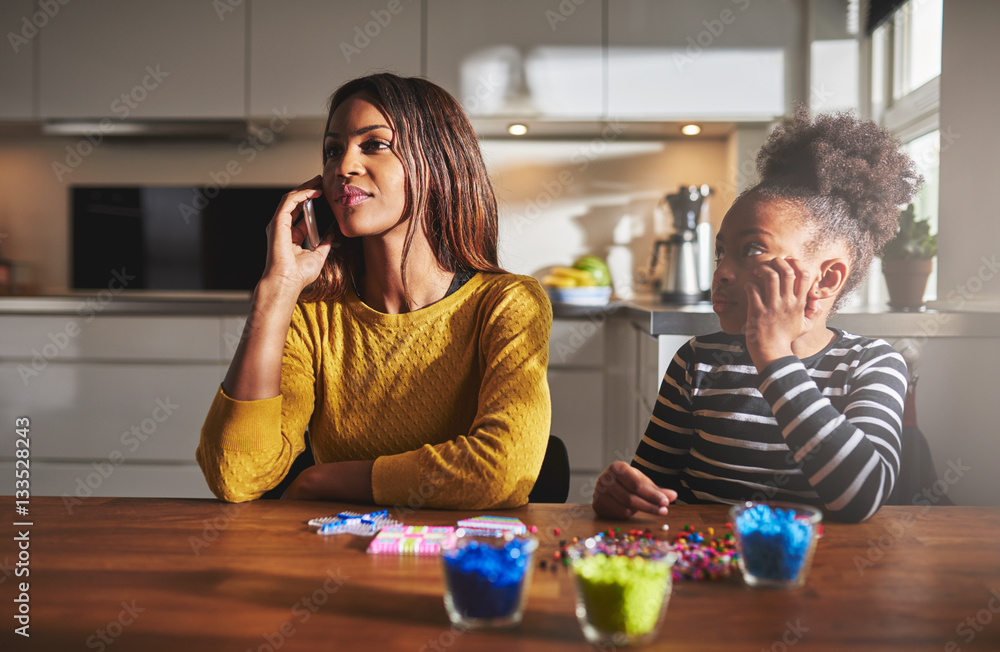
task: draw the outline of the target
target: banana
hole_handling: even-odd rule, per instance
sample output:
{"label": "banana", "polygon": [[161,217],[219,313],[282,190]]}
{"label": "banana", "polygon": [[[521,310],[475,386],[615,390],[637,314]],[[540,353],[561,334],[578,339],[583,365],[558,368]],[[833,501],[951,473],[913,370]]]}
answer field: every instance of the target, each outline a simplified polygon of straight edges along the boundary
{"label": "banana", "polygon": [[548,275],[542,279],[543,285],[556,288],[568,288],[577,287],[575,279],[551,275]]}

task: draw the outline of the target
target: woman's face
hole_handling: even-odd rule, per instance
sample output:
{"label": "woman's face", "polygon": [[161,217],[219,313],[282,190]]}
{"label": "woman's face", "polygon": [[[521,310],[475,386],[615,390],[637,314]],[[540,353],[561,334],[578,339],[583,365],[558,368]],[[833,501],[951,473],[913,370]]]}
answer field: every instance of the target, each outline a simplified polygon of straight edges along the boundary
{"label": "woman's face", "polygon": [[810,266],[807,257],[807,245],[811,235],[803,223],[802,210],[792,205],[760,198],[750,195],[735,203],[725,216],[716,239],[716,269],[713,277],[712,290],[713,309],[719,318],[722,329],[728,333],[738,334],[746,331],[747,303],[746,284],[756,279],[752,271],[761,264],[778,257],[797,259],[802,267]]}
{"label": "woman's face", "polygon": [[334,110],[328,125],[323,146],[323,192],[331,206],[341,231],[345,237],[385,235],[395,230],[405,235],[406,223],[402,218],[406,200],[406,177],[403,165],[392,149],[395,138],[393,127],[368,94],[358,93],[351,96]]}

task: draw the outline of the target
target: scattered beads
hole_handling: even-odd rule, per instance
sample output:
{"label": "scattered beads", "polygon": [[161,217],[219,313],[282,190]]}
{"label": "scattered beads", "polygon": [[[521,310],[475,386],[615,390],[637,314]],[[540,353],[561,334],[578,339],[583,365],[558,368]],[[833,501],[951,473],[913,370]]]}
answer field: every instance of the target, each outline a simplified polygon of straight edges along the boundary
{"label": "scattered beads", "polygon": [[[700,581],[724,579],[729,577],[737,571],[739,557],[732,534],[706,541],[705,537],[690,526],[685,526],[685,531],[678,534],[674,542],[674,549],[677,555],[672,574],[674,581],[687,580]],[[715,531],[710,529],[710,535]]]}
{"label": "scattered beads", "polygon": [[[677,534],[672,542],[656,539],[651,529],[633,529],[620,534],[620,528],[599,532],[585,541],[585,545],[594,552],[612,556],[641,557],[648,556],[653,549],[661,549],[665,543],[677,557],[672,572],[672,580],[677,581],[685,580],[702,581],[725,579],[737,572],[739,555],[734,535],[730,532],[717,538],[708,538],[690,525],[684,525],[684,531]],[[561,540],[557,551],[553,552],[551,569],[556,570],[560,562],[565,567],[571,562],[566,540]],[[661,531],[670,531],[669,524],[662,524]],[[708,532],[709,537],[716,531],[712,527]],[[580,538],[574,537],[572,542],[577,543]],[[539,565],[544,569],[547,565]]]}

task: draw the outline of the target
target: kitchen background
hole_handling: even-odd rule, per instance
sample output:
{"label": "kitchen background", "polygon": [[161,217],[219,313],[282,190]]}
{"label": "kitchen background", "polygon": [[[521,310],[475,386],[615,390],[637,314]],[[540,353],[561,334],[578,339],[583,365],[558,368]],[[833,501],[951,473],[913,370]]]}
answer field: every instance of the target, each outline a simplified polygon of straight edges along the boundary
{"label": "kitchen background", "polygon": [[[913,0],[870,37],[865,30],[868,3],[840,0],[382,0],[349,2],[234,0],[47,2],[12,0],[0,5],[0,23],[9,45],[0,59],[0,257],[13,260],[15,281],[31,296],[72,296],[66,316],[95,291],[73,293],[71,278],[70,185],[187,186],[206,193],[218,186],[293,186],[318,173],[325,100],[340,82],[377,69],[424,75],[456,94],[473,117],[501,206],[501,262],[511,271],[530,274],[588,253],[606,256],[614,243],[625,246],[637,274],[663,232],[654,208],[663,195],[689,183],[712,187],[706,215],[715,230],[736,194],[753,180],[752,161],[771,124],[802,101],[818,112],[852,107],[892,128],[909,146],[931,180],[917,208],[941,230],[936,272],[927,295],[935,309],[899,328],[889,319],[875,333],[918,355],[920,421],[939,475],[957,463],[972,467],[947,492],[957,503],[996,504],[1000,438],[991,406],[996,400],[1000,349],[993,316],[1000,310],[1000,281],[995,280],[1000,228],[990,188],[996,184],[1000,74],[990,63],[1000,58],[1000,8],[995,2]],[[18,372],[68,321],[52,304],[0,302],[0,414],[11,423],[15,415],[57,411],[47,445],[34,452],[54,493],[68,493],[119,445],[119,435],[152,409],[155,389],[100,393],[95,378],[121,388],[142,373],[187,376],[191,362],[210,387],[225,368],[227,339],[239,334],[238,306],[216,317],[208,330],[177,315],[118,316],[114,308],[145,294],[125,291],[101,315],[109,334],[84,333],[34,378]],[[211,394],[184,399],[183,443],[146,444],[93,493],[156,493],[153,470],[183,478],[203,494],[190,455]],[[616,328],[592,321],[557,320],[552,338],[587,335],[549,374],[565,393],[609,401]],[[594,455],[573,460],[581,479],[592,475],[614,456],[614,405],[584,418],[556,410],[562,432],[596,419],[602,423]],[[877,270],[851,309],[864,314],[885,312],[882,282]],[[203,357],[164,341],[207,333],[221,344]],[[686,334],[653,347],[654,369]],[[61,387],[74,396],[55,407],[47,395]],[[0,463],[12,467],[13,443],[5,438]],[[517,138],[506,131],[511,123],[524,123],[529,133]],[[698,136],[681,136],[682,124],[700,124]],[[142,349],[155,339],[159,352]],[[639,296],[650,288],[632,283]]]}

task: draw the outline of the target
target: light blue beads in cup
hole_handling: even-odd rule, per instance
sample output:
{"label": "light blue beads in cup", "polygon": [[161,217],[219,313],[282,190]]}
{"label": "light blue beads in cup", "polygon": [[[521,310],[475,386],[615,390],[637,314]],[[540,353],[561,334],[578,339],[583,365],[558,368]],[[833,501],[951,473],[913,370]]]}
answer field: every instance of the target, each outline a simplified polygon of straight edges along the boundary
{"label": "light blue beads in cup", "polygon": [[801,587],[805,582],[821,527],[822,513],[815,507],[790,503],[762,503],[749,502],[731,508],[730,515],[740,554],[739,561],[745,582],[752,587],[788,589]]}

